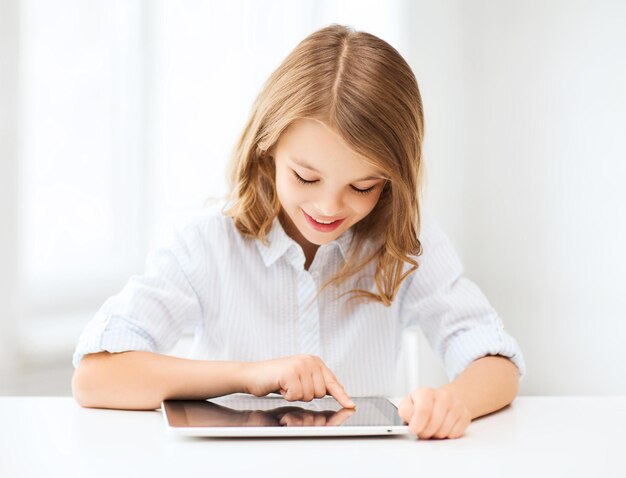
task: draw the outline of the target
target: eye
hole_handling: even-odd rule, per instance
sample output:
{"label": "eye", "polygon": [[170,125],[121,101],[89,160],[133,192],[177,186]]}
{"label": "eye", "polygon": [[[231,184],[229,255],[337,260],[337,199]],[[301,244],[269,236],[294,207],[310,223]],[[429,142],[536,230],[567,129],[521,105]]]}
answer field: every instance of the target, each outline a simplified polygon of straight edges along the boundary
{"label": "eye", "polygon": [[[293,173],[296,180],[301,183],[306,185],[310,185],[319,182],[319,180],[307,180],[303,178],[294,170],[292,170]],[[366,189],[362,189],[356,188],[357,187],[351,185],[350,188],[351,187],[353,191],[359,194],[367,194],[373,191],[376,187],[376,185]]]}
{"label": "eye", "polygon": [[367,194],[374,190],[376,186],[377,185],[375,185],[371,187],[366,189],[360,189],[353,186],[350,187],[356,192],[360,194]]}
{"label": "eye", "polygon": [[317,180],[312,181],[306,180],[300,176],[299,176],[295,170],[292,170],[294,174],[295,179],[303,184],[313,184],[317,182],[319,181]]}

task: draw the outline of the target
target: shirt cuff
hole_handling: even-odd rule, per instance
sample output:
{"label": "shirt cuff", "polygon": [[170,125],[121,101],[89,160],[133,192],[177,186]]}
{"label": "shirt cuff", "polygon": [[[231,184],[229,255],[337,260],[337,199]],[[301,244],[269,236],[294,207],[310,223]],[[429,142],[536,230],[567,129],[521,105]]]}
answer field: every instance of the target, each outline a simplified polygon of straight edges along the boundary
{"label": "shirt cuff", "polygon": [[93,327],[85,330],[85,335],[79,340],[79,344],[74,352],[72,362],[75,369],[86,354],[107,351],[111,353],[115,353],[129,351],[143,351],[156,352],[156,345],[151,337],[142,329],[130,320],[120,316],[114,316],[102,321],[96,321]]}
{"label": "shirt cuff", "polygon": [[518,368],[520,380],[522,380],[526,372],[525,362],[519,346],[514,338],[501,329],[494,329],[494,326],[480,326],[466,331],[454,337],[446,350],[443,361],[450,380],[454,380],[469,364],[478,359],[490,355],[499,355],[509,358]]}

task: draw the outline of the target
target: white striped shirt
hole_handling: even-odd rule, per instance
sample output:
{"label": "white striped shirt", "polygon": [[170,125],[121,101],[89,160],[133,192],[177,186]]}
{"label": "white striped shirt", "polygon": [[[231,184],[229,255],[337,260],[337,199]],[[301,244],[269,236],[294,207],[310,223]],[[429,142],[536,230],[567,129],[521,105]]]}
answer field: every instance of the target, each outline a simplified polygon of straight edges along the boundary
{"label": "white striped shirt", "polygon": [[[268,235],[269,245],[242,236],[229,218],[215,208],[179,228],[170,244],[149,254],[145,274],[131,277],[121,292],[107,300],[82,332],[73,357],[75,368],[85,354],[102,351],[117,352],[136,350],[166,353],[172,349],[182,335],[186,324],[192,324],[195,338],[188,358],[207,360],[257,361],[297,354],[317,354],[336,375],[351,396],[388,395],[392,392],[402,333],[405,328],[418,324],[452,380],[473,361],[486,355],[501,355],[511,358],[523,376],[525,369],[523,357],[516,341],[504,331],[501,320],[477,286],[462,275],[462,266],[449,240],[430,217],[423,216],[420,237],[424,253],[417,258],[420,267],[403,282],[390,308],[371,301],[332,300],[340,293],[365,286],[355,276],[335,288],[329,287],[312,303],[317,290],[344,262],[352,231],[348,231],[331,243],[320,246],[309,269],[304,269],[305,258],[302,248],[286,234],[276,218]],[[372,261],[362,272],[372,277],[376,266]]]}

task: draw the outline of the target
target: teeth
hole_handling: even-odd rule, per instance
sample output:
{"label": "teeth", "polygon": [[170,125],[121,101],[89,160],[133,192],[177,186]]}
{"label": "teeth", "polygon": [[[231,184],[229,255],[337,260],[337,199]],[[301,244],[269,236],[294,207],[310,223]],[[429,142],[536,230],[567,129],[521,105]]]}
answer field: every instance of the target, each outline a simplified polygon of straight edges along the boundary
{"label": "teeth", "polygon": [[334,222],[336,221],[327,221],[329,222],[323,221],[318,220],[314,218],[313,218],[315,221],[321,224],[330,224]]}

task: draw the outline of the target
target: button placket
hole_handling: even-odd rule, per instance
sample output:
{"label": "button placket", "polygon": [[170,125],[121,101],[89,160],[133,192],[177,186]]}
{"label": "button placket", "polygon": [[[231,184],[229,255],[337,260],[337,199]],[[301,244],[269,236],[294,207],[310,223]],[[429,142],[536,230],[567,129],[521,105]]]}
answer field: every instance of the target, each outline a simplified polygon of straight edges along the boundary
{"label": "button placket", "polygon": [[300,353],[306,353],[319,355],[319,322],[317,301],[313,300],[317,292],[317,286],[311,274],[307,271],[302,271],[299,282],[299,302],[300,346]]}

